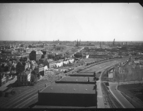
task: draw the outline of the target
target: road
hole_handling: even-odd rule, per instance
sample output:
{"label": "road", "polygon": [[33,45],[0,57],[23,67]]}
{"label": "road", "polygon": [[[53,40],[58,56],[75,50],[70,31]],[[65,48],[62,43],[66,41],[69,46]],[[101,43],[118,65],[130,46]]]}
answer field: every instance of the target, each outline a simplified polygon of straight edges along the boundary
{"label": "road", "polygon": [[[111,101],[115,101],[117,103],[114,105],[116,108],[120,108],[121,105],[123,109],[124,108],[134,108],[132,104],[120,93],[121,92],[117,90],[118,83],[116,81],[115,83],[109,82],[109,88],[108,88],[110,93],[112,94],[112,97],[115,96],[113,97],[117,100],[116,101],[112,99],[114,98],[110,98],[108,99],[111,99]],[[102,80],[101,82],[101,79],[104,73],[101,73],[101,75],[99,79],[99,82],[101,83],[105,82]],[[104,90],[106,90],[105,92],[109,92],[107,90],[107,86],[105,84],[104,86]],[[114,65],[114,63],[109,64],[111,65],[106,65],[108,66],[104,68],[106,68]],[[103,84],[101,87],[100,85],[98,86],[103,88]],[[120,63],[122,61],[121,59]]]}
{"label": "road", "polygon": [[83,47],[70,56],[71,57],[75,56],[73,55],[83,50],[85,48]]}
{"label": "road", "polygon": [[[91,72],[96,71],[97,72],[101,71],[101,74],[98,81],[97,82],[97,108],[110,108],[109,104],[106,100],[105,102],[105,94],[103,94],[103,86],[102,88],[101,83],[105,82],[101,80],[103,73],[105,70],[106,69],[114,65],[119,63],[120,62],[124,61],[125,59],[121,60],[117,60],[109,61],[108,62],[93,66],[93,67],[83,70],[82,72]],[[118,106],[120,105],[115,105]]]}
{"label": "road", "polygon": [[[115,100],[113,100],[113,98],[107,98],[112,100],[110,101],[114,101],[111,103],[115,104],[114,106],[117,108],[122,108],[120,107],[125,108],[134,108],[132,104],[127,100],[126,99],[117,89],[117,85],[119,84],[115,83],[110,83],[109,88],[109,90],[112,95],[112,97],[113,97],[115,98],[117,102],[116,101],[116,105],[114,102]],[[101,80],[102,77],[104,73],[101,73],[101,77],[100,75],[98,82],[97,83],[97,90],[98,94],[97,95],[98,101],[97,105],[98,103],[98,108],[108,108],[108,105],[105,105],[105,102],[103,98],[104,97],[103,90],[102,92],[103,86],[104,85],[100,86],[102,85],[100,84],[105,82]],[[119,61],[114,61],[110,62],[107,62],[100,65],[98,65],[94,67],[90,68],[86,70],[87,72],[90,71],[90,72],[94,70],[95,71],[97,72],[100,71],[102,72],[109,67],[110,67],[118,63],[119,63]],[[104,88],[105,91],[106,89],[106,93],[108,92],[107,89]],[[121,60],[120,62],[123,61],[125,60]],[[104,87],[108,87],[106,86],[104,86]],[[106,95],[108,95],[107,93]]]}
{"label": "road", "polygon": [[124,108],[134,108],[132,104],[120,93],[121,92],[117,90],[118,83],[109,83],[109,87],[111,88],[109,88],[111,93],[113,94],[118,101],[122,106]]}

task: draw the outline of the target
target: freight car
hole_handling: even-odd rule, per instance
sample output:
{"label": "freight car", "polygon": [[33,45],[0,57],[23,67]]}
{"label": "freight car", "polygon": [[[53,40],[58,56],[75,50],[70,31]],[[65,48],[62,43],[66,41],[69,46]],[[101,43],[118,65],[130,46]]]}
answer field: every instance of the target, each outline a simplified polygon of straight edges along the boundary
{"label": "freight car", "polygon": [[73,76],[86,77],[95,77],[95,72],[77,72],[79,73],[75,73],[69,74],[69,76]]}
{"label": "freight car", "polygon": [[55,81],[55,83],[64,83],[67,84],[65,83],[71,84],[69,83],[74,84],[96,84],[96,81],[94,77],[76,77],[74,76],[70,77],[71,76],[63,78],[60,80]]}

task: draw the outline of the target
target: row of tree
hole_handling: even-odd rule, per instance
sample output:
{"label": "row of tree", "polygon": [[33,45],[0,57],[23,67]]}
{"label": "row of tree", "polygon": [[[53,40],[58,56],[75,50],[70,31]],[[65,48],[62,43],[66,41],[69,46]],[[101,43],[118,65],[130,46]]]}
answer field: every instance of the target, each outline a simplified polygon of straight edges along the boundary
{"label": "row of tree", "polygon": [[132,62],[130,62],[124,66],[119,66],[121,67],[116,66],[114,72],[114,80],[120,82],[120,81],[124,82],[131,81],[142,81],[143,79],[143,72],[142,74],[143,70],[143,67],[140,65],[136,64]]}

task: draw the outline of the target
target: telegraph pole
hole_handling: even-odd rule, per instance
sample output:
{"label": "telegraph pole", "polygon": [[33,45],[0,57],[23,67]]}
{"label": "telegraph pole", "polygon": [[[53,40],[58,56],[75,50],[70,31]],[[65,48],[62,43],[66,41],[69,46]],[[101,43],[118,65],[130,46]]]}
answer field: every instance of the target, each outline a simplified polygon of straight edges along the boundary
{"label": "telegraph pole", "polygon": [[115,44],[115,37],[113,41],[113,47]]}

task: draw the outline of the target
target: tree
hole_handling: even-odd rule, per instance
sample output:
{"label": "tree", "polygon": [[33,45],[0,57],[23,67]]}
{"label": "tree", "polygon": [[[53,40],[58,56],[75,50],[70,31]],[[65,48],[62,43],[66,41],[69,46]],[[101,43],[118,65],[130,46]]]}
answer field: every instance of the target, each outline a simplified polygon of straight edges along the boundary
{"label": "tree", "polygon": [[36,51],[32,50],[34,51],[31,51],[30,55],[29,53],[29,59],[31,60],[35,60],[36,62]]}
{"label": "tree", "polygon": [[43,54],[44,56],[46,53],[46,51],[42,50],[41,51]]}
{"label": "tree", "polygon": [[32,45],[29,45],[28,48],[32,48]]}
{"label": "tree", "polygon": [[20,47],[24,47],[24,45],[22,44],[20,44]]}
{"label": "tree", "polygon": [[115,71],[114,69],[115,73],[115,79],[119,84],[120,78],[119,71],[119,67],[117,66],[115,66]]}
{"label": "tree", "polygon": [[82,56],[82,54],[81,53],[77,53],[73,55],[77,58],[81,58]]}

